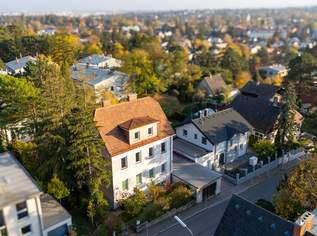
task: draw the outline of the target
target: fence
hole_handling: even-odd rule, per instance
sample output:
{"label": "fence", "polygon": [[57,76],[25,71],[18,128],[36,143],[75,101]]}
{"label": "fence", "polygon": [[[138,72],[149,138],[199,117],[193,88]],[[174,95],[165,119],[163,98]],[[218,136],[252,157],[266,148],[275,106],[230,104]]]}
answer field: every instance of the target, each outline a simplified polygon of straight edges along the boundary
{"label": "fence", "polygon": [[239,170],[239,172],[234,174],[236,176],[233,176],[232,172],[231,174],[225,171],[225,174],[222,176],[225,178],[230,182],[237,185],[247,181],[253,178],[269,171],[285,164],[293,160],[304,156],[306,154],[305,153],[304,149],[300,148],[299,149],[293,150],[279,157],[274,158],[268,157],[266,162],[260,161],[261,162],[257,165],[253,167]]}

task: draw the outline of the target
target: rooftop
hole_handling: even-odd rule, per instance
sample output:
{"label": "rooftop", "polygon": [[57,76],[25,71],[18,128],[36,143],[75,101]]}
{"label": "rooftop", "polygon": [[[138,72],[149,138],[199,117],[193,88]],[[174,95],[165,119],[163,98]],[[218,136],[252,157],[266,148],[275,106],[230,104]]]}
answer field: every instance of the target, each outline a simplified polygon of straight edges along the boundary
{"label": "rooftop", "polygon": [[44,229],[46,229],[56,224],[67,220],[71,218],[71,216],[54,198],[48,194],[42,194],[40,197],[43,216],[43,219]]}
{"label": "rooftop", "polygon": [[144,116],[146,117],[141,117],[133,118],[119,125],[121,129],[130,130],[135,129],[146,125],[154,123],[159,122],[159,121],[148,116]]}
{"label": "rooftop", "polygon": [[82,81],[86,81],[89,85],[94,86],[99,86],[97,85],[107,80],[116,80],[121,79],[123,83],[124,82],[127,81],[128,77],[125,73],[109,70],[111,69],[105,69],[92,67],[88,67],[81,65],[77,64],[72,67],[72,78],[76,80]]}
{"label": "rooftop", "polygon": [[88,56],[81,59],[78,61],[81,63],[87,64],[88,63],[93,65],[97,65],[110,59],[114,59],[112,57],[106,56],[102,54],[95,54]]}
{"label": "rooftop", "polygon": [[184,140],[179,138],[175,138],[173,142],[173,150],[176,152],[186,156],[189,156],[193,158],[199,158],[204,156],[211,152],[209,152],[206,150],[198,146]]}
{"label": "rooftop", "polygon": [[248,121],[243,118],[238,112],[231,108],[225,110],[217,112],[209,116],[196,119],[192,120],[192,122],[209,140],[211,143],[215,144],[231,139],[234,135],[240,133],[244,133],[248,131],[252,131],[253,129],[252,125],[248,123]]}
{"label": "rooftop", "polygon": [[26,57],[17,58],[17,59],[10,61],[6,63],[6,67],[10,69],[15,71],[15,70],[23,68],[28,64],[26,63],[31,62],[36,60],[36,59],[30,56],[26,56]]}
{"label": "rooftop", "polygon": [[200,165],[189,161],[176,154],[174,154],[173,159],[173,175],[177,177],[188,184],[198,189],[200,189],[212,183],[219,178],[222,176],[218,173]]}
{"label": "rooftop", "polygon": [[239,236],[292,236],[293,232],[294,224],[272,213],[237,195],[233,195],[228,205],[220,222],[214,235],[217,236],[232,236],[230,235]]}
{"label": "rooftop", "polygon": [[[107,152],[110,156],[114,156],[142,146],[155,141],[174,135],[174,131],[171,126],[167,118],[160,105],[157,101],[150,97],[144,97],[146,98],[137,99],[127,102],[125,102],[96,109],[94,118],[97,123],[98,130],[105,144]],[[140,117],[149,117],[154,120],[158,121],[158,133],[156,137],[150,138],[140,142],[130,145],[126,137],[122,132],[119,125],[132,119]]]}
{"label": "rooftop", "polygon": [[262,97],[268,99],[269,99],[273,98],[276,93],[278,93],[281,89],[280,87],[272,85],[262,83],[258,83],[253,81],[249,81],[242,89],[241,87],[241,94],[251,96],[258,97]]}
{"label": "rooftop", "polygon": [[11,153],[6,152],[0,154],[0,208],[8,205],[17,203],[17,202],[26,200],[33,197],[41,194],[41,190],[37,186],[35,182],[29,174],[24,168],[16,159]]}

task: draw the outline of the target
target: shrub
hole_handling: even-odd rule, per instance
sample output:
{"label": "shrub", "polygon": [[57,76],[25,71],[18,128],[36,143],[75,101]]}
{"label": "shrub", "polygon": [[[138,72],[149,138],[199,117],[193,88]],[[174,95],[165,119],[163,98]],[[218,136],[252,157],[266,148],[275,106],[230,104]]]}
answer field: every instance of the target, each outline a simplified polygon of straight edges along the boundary
{"label": "shrub", "polygon": [[104,224],[106,227],[109,234],[110,235],[114,234],[113,233],[113,232],[120,233],[123,229],[123,223],[122,219],[118,216],[114,214],[110,214],[104,222]]}
{"label": "shrub", "polygon": [[177,185],[170,194],[171,202],[171,208],[178,208],[183,205],[184,205],[192,199],[193,195],[193,194],[190,189],[183,185]]}
{"label": "shrub", "polygon": [[159,185],[155,185],[155,184],[156,183],[152,182],[148,185],[148,189],[149,191],[148,196],[150,201],[156,201],[164,192],[165,194],[165,190],[163,186]]}
{"label": "shrub", "polygon": [[142,191],[137,188],[134,189],[134,194],[124,199],[119,202],[119,206],[122,207],[129,218],[132,218],[140,214],[144,208],[147,203],[147,199],[146,196],[143,191]]}
{"label": "shrub", "polygon": [[271,141],[265,140],[258,140],[253,146],[254,150],[259,158],[261,159],[271,157],[275,155],[276,149],[275,145],[270,142]]}

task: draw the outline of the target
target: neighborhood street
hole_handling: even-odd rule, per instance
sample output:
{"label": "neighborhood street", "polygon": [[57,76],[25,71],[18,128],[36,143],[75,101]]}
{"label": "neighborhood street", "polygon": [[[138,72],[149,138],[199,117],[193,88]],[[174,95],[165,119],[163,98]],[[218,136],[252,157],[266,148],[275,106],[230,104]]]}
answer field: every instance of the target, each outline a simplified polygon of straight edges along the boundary
{"label": "neighborhood street", "polygon": [[[217,199],[212,199],[206,203],[200,204],[203,206],[196,206],[198,209],[194,207],[187,210],[181,214],[178,215],[187,225],[193,232],[194,236],[210,236],[214,233],[219,222],[228,203],[232,193],[226,193],[224,192],[220,195],[215,198]],[[250,181],[245,185],[241,191],[235,191],[235,186],[231,186],[233,192],[242,196],[251,201],[256,201],[261,198],[271,200],[274,193],[279,182],[285,173],[289,172],[296,164],[299,160],[295,160],[282,168],[279,168],[271,172],[264,174],[256,179]],[[149,228],[147,232],[145,231],[140,235],[147,236],[145,235],[154,236],[158,235],[161,236],[178,236],[191,235],[185,229],[178,225],[173,218],[170,218]],[[227,181],[223,179],[225,183],[222,185],[231,185]],[[221,195],[225,195],[225,197],[221,199]]]}

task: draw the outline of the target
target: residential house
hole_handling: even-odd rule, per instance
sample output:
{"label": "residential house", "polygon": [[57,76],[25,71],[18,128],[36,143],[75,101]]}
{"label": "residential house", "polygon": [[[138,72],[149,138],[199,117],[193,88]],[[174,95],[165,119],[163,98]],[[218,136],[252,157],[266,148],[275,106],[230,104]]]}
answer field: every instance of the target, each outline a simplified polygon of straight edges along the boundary
{"label": "residential house", "polygon": [[[243,116],[254,128],[254,135],[259,138],[267,139],[273,141],[277,132],[278,122],[281,112],[281,101],[282,97],[283,89],[277,86],[249,81],[240,91],[239,95],[235,97],[230,106]],[[303,119],[302,115],[296,111],[295,119],[297,126],[299,132]]]}
{"label": "residential house", "polygon": [[48,35],[52,36],[55,35],[56,31],[54,28],[46,28],[48,29],[43,29],[38,31],[37,34],[40,35]]}
{"label": "residential house", "polygon": [[72,223],[71,217],[67,211],[55,200],[50,196],[42,192],[38,187],[35,182],[29,174],[11,153],[1,153],[0,156],[0,236],[25,236],[29,235],[40,236],[63,236],[67,234]]}
{"label": "residential house", "polygon": [[233,195],[214,234],[214,236],[265,236],[317,236],[317,211],[310,212],[306,212],[294,222],[289,221],[280,217],[277,215],[262,208],[238,195]]}
{"label": "residential house", "polygon": [[227,86],[221,74],[216,74],[218,75],[211,75],[202,79],[202,81],[198,84],[197,88],[202,90],[204,91],[206,96],[211,97],[213,97],[219,95],[224,92],[227,88]]}
{"label": "residential house", "polygon": [[277,65],[273,65],[259,68],[260,75],[265,78],[277,76],[281,76],[279,77],[283,78],[288,75],[288,70],[285,66],[276,64]]}
{"label": "residential house", "polygon": [[214,169],[219,170],[222,166],[235,160],[239,157],[244,155],[247,151],[248,139],[254,128],[237,112],[233,109],[230,108],[204,117],[191,120],[192,121],[177,128],[176,131],[177,139],[174,140],[174,151],[180,155],[210,169]]}
{"label": "residential house", "polygon": [[151,97],[137,99],[135,95],[129,95],[129,101],[113,105],[106,106],[96,109],[95,114],[95,119],[101,137],[105,145],[105,157],[110,160],[112,176],[111,187],[104,192],[110,202],[112,202],[114,208],[116,208],[119,200],[132,193],[135,187],[145,191],[147,190],[147,186],[150,182],[159,183],[167,182],[171,181],[173,140],[174,132],[159,103]]}
{"label": "residential house", "polygon": [[13,75],[16,74],[23,74],[27,65],[27,63],[31,62],[35,62],[36,59],[33,57],[29,56],[23,57],[21,56],[20,58],[16,58],[15,60],[10,61],[5,64],[6,66],[6,68],[5,68],[8,73]]}
{"label": "residential house", "polygon": [[110,92],[118,99],[126,98],[127,94],[125,88],[129,79],[128,75],[124,73],[110,69],[106,69],[94,67],[87,66],[82,64],[77,64],[72,66],[71,76],[76,82],[80,83],[84,83],[88,85],[88,86],[92,88],[96,96],[96,101],[100,103],[103,99],[103,94],[108,91]]}
{"label": "residential house", "polygon": [[115,58],[108,56],[102,55],[104,54],[98,55],[99,54],[94,54],[83,58],[79,60],[79,64],[83,64],[89,66],[87,67],[105,68],[117,68],[121,67],[121,61]]}

